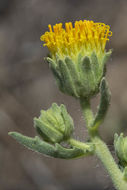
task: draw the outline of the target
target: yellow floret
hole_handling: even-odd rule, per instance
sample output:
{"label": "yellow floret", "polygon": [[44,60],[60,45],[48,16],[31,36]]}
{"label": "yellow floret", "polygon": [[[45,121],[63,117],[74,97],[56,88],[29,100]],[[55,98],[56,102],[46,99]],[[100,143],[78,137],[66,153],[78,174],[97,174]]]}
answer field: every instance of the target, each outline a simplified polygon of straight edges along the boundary
{"label": "yellow floret", "polygon": [[103,23],[96,23],[92,21],[83,20],[85,21],[80,20],[75,22],[74,25],[71,22],[65,23],[65,28],[63,28],[62,23],[57,24],[53,26],[53,30],[51,25],[48,25],[49,29],[49,32],[45,32],[45,34],[40,37],[41,41],[45,42],[44,46],[47,46],[52,55],[54,55],[58,54],[62,56],[66,56],[68,55],[73,57],[74,55],[76,56],[79,52],[83,53],[88,54],[91,52],[95,51],[97,54],[104,53],[105,49],[106,43],[109,39],[109,36],[112,36],[112,32],[110,30],[110,26]]}

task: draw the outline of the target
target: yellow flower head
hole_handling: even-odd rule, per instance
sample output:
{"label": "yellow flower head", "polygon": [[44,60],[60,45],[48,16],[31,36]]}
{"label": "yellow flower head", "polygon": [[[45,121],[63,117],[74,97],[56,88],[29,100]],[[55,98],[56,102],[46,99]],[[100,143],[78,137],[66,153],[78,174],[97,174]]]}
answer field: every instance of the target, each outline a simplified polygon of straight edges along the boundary
{"label": "yellow flower head", "polygon": [[109,40],[109,36],[112,36],[112,32],[110,30],[110,26],[103,23],[96,23],[92,21],[83,20],[85,21],[80,20],[75,22],[74,25],[71,22],[65,23],[65,27],[64,29],[62,23],[57,24],[53,26],[53,30],[51,26],[52,25],[48,25],[49,29],[49,32],[45,32],[45,34],[40,37],[41,41],[45,42],[44,46],[47,46],[53,57],[57,54],[62,57],[65,56],[69,56],[73,58],[80,52],[83,55],[87,55],[92,54],[90,53],[94,51],[97,55],[103,54],[105,51],[106,42]]}

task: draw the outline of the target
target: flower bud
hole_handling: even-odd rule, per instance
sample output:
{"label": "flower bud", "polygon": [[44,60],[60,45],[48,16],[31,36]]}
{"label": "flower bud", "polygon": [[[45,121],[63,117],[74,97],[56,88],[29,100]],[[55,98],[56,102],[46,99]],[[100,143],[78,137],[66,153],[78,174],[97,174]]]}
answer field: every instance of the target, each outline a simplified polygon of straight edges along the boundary
{"label": "flower bud", "polygon": [[53,103],[51,107],[51,108],[46,111],[42,110],[39,118],[34,118],[34,125],[37,131],[44,140],[48,142],[55,143],[59,143],[69,138],[73,131],[73,121],[71,117],[67,112],[66,108],[63,104],[59,106],[55,103]]}
{"label": "flower bud", "polygon": [[121,133],[119,137],[116,133],[115,135],[114,142],[115,150],[120,162],[120,165],[124,167],[127,166],[127,137],[123,137],[123,133]]}

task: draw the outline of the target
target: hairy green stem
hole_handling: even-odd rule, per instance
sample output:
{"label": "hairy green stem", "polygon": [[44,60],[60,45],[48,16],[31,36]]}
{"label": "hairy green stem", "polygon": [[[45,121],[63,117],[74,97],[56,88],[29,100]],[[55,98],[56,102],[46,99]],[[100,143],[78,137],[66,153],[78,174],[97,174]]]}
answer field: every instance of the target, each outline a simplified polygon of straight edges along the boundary
{"label": "hairy green stem", "polygon": [[72,138],[68,140],[69,144],[78,148],[83,149],[81,150],[88,149],[90,148],[90,145],[76,140]]}
{"label": "hairy green stem", "polygon": [[93,114],[90,108],[90,101],[87,99],[86,98],[84,102],[84,99],[81,98],[80,101],[80,103],[83,113],[86,123],[86,126],[88,129],[93,121]]}
{"label": "hairy green stem", "polygon": [[103,142],[98,134],[98,132],[91,132],[90,127],[90,125],[93,120],[93,114],[90,107],[90,102],[89,100],[85,100],[81,99],[80,102],[83,112],[83,113],[86,123],[89,133],[91,140],[92,143],[93,141],[95,148],[95,153],[97,156],[101,161],[108,172],[112,180],[114,185],[117,190],[127,190],[127,182],[124,180],[123,175],[123,174],[114,160],[106,144]]}

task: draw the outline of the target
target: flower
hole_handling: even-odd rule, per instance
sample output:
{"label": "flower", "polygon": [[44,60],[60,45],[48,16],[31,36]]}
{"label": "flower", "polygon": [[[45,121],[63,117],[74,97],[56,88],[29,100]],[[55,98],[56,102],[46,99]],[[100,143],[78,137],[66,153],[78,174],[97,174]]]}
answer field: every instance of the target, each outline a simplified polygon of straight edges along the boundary
{"label": "flower", "polygon": [[41,36],[41,40],[45,42],[44,46],[47,46],[53,57],[57,54],[58,54],[62,57],[66,56],[70,56],[71,58],[75,58],[80,51],[83,56],[85,55],[89,55],[93,50],[95,51],[97,55],[104,54],[106,43],[109,39],[110,36],[112,36],[112,32],[110,30],[110,26],[103,23],[96,23],[92,21],[83,20],[85,21],[80,20],[75,22],[75,23],[73,28],[72,22],[65,23],[65,29],[63,28],[62,23],[57,24],[53,26],[53,30],[51,25],[48,25],[49,29],[49,32],[45,32],[45,34]]}
{"label": "flower", "polygon": [[51,24],[49,27],[49,32],[45,32],[45,34],[40,37],[41,41],[45,41],[44,46],[47,46],[50,52],[50,57],[47,57],[47,60],[52,70],[55,77],[60,90],[64,93],[73,96],[77,98],[88,98],[98,93],[100,84],[102,78],[105,74],[105,64],[110,56],[111,54],[111,50],[107,53],[105,49],[106,43],[112,35],[112,33],[109,26],[102,23],[96,23],[92,21],[86,21],[88,20],[80,21],[75,21],[74,26],[71,22],[65,23],[65,27],[64,29],[61,23],[54,25],[52,30]]}

